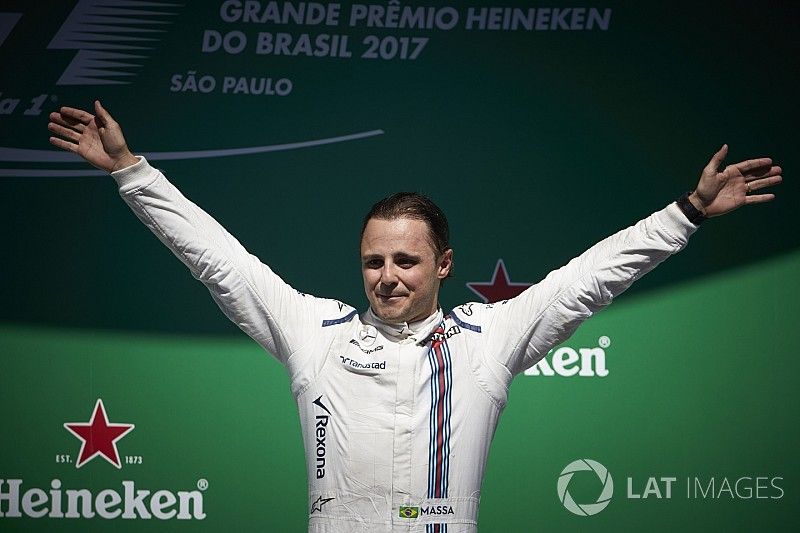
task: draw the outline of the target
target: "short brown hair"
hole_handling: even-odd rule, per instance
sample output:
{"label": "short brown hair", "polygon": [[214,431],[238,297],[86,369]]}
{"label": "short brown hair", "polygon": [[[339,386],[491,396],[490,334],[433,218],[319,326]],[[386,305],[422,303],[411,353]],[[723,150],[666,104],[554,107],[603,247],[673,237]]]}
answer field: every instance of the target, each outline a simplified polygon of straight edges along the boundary
{"label": "short brown hair", "polygon": [[427,224],[429,231],[429,238],[436,254],[440,257],[449,247],[449,225],[446,217],[442,210],[428,197],[414,192],[398,192],[375,203],[364,218],[361,231],[362,240],[368,221],[372,219],[392,220],[405,217],[420,220]]}

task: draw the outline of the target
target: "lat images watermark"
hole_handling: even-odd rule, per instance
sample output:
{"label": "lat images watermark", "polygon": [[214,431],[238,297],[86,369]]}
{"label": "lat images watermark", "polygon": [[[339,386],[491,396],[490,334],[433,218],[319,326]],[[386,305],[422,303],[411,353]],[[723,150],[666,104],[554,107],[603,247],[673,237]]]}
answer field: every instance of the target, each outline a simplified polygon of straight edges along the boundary
{"label": "lat images watermark", "polygon": [[[709,500],[753,500],[772,501],[781,500],[785,494],[783,486],[785,478],[781,476],[769,475],[711,475],[664,476],[626,476],[626,490],[624,498],[629,501],[635,502],[649,499],[670,500],[680,499],[700,501]],[[557,482],[557,492],[560,503],[571,513],[581,516],[591,516],[599,513],[606,508],[612,499],[614,487],[612,476],[604,465],[591,459],[578,459],[568,464],[560,473]],[[597,480],[599,495],[595,501],[586,503],[577,503],[568,489],[575,474],[580,472],[593,473]]]}
{"label": "lat images watermark", "polygon": [[[590,459],[579,459],[568,464],[560,474],[557,483],[557,490],[559,499],[566,509],[579,516],[589,516],[597,514],[607,507],[613,495],[613,479],[605,466],[598,462]],[[593,471],[602,485],[602,489],[595,502],[579,504],[573,498],[568,489],[569,484],[574,474],[580,471]]]}

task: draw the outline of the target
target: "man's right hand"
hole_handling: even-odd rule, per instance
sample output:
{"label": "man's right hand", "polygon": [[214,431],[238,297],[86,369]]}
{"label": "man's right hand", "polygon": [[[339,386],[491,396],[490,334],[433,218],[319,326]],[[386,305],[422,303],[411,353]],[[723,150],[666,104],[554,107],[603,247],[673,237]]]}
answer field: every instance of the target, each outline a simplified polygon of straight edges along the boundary
{"label": "man's right hand", "polygon": [[109,173],[137,163],[138,159],[131,153],[127,146],[120,126],[102,106],[99,101],[95,101],[95,116],[83,110],[67,107],[62,107],[59,112],[54,112],[49,115],[50,121],[47,128],[59,137],[50,137],[50,143],[59,148],[75,153],[94,166]]}

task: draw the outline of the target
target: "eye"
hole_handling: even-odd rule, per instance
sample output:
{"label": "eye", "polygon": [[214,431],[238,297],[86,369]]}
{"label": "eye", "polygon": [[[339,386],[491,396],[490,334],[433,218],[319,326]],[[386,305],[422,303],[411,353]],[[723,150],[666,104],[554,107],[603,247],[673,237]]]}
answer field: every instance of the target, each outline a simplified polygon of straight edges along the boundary
{"label": "eye", "polygon": [[373,258],[374,259],[369,259],[365,261],[364,262],[363,264],[365,268],[373,269],[378,268],[379,268],[383,265],[383,261],[382,260]]}
{"label": "eye", "polygon": [[419,261],[413,258],[409,257],[401,257],[396,259],[396,264],[403,269],[409,269],[416,265]]}

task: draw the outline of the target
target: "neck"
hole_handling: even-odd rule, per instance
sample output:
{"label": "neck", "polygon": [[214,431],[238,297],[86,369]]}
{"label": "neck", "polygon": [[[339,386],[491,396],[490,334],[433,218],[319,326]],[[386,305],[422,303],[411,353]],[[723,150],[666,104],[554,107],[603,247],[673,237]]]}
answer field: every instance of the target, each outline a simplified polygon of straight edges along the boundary
{"label": "neck", "polygon": [[387,337],[397,340],[402,340],[409,338],[419,341],[427,337],[439,324],[443,317],[442,309],[437,308],[427,317],[409,322],[388,322],[378,317],[371,308],[361,317],[364,321],[374,326],[382,332]]}

